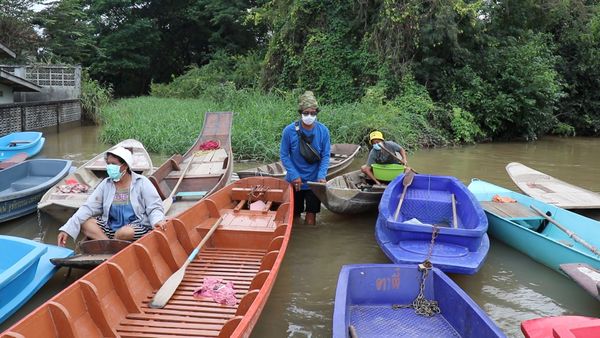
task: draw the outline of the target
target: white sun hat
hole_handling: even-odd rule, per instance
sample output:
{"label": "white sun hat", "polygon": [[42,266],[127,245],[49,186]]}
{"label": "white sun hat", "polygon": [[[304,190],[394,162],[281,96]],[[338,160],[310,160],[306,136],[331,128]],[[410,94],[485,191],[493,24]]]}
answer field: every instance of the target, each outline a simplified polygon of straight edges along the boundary
{"label": "white sun hat", "polygon": [[107,154],[111,154],[116,156],[120,158],[126,163],[129,168],[129,169],[134,170],[132,169],[133,161],[133,157],[132,152],[121,146],[119,146],[107,151]]}

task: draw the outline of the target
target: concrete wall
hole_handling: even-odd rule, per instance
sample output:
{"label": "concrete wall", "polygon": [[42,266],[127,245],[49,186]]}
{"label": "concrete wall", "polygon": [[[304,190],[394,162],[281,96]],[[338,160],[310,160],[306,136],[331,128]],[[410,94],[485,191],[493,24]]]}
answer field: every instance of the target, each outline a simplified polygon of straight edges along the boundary
{"label": "concrete wall", "polygon": [[13,103],[14,101],[13,94],[13,88],[6,85],[0,83],[0,104]]}

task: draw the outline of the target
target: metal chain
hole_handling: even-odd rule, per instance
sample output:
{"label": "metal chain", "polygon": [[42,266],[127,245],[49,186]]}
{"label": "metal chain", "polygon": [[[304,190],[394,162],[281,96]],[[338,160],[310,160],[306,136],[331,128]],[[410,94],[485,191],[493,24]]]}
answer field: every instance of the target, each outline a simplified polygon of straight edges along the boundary
{"label": "metal chain", "polygon": [[431,241],[426,258],[422,264],[419,264],[419,269],[421,272],[421,279],[419,285],[419,292],[417,296],[411,304],[406,304],[402,305],[396,304],[392,305],[392,309],[413,308],[416,314],[428,317],[441,313],[437,300],[429,300],[424,297],[425,282],[430,271],[433,265],[430,260],[435,242],[435,240],[439,234],[439,228],[434,225],[433,228]]}

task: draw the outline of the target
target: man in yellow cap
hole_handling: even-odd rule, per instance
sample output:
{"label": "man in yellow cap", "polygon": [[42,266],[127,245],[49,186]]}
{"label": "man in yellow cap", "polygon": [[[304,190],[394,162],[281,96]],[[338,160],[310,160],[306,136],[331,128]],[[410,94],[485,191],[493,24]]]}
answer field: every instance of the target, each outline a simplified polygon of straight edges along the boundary
{"label": "man in yellow cap", "polygon": [[383,135],[380,131],[372,131],[369,136],[370,142],[373,147],[370,152],[368,157],[367,164],[361,167],[361,171],[378,184],[381,184],[375,177],[373,173],[372,166],[373,163],[382,164],[394,164],[392,163],[407,165],[408,161],[406,153],[403,147],[392,141],[385,141]]}
{"label": "man in yellow cap", "polygon": [[286,180],[292,184],[295,190],[294,201],[294,215],[299,216],[305,211],[305,223],[313,226],[316,222],[316,215],[320,210],[321,202],[308,186],[307,182],[325,182],[330,159],[330,136],[328,128],[317,120],[317,115],[319,111],[317,100],[311,91],[307,91],[299,97],[299,120],[292,123],[284,128],[280,148],[280,158],[287,171]]}

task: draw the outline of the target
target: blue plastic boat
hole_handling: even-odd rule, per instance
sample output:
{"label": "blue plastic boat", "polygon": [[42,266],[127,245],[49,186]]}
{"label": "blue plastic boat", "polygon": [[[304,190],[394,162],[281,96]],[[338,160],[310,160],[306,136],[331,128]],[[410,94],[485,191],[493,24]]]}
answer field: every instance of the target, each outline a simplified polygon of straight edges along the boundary
{"label": "blue plastic boat", "polygon": [[[445,272],[465,274],[474,274],[481,268],[489,250],[489,239],[486,233],[488,225],[485,213],[473,195],[458,179],[449,176],[415,175],[412,184],[408,186],[397,220],[393,219],[403,190],[404,173],[389,184],[384,193],[379,206],[379,212],[375,232],[377,242],[386,255],[395,263],[403,263],[418,264],[423,262],[429,254],[434,228],[439,230],[432,249],[430,260],[433,265]],[[455,199],[456,223],[453,215],[452,198],[453,194]]]}
{"label": "blue plastic boat", "polygon": [[441,312],[430,317],[417,315],[413,308],[395,308],[394,305],[410,305],[418,295],[421,278],[421,272],[414,265],[368,264],[366,265],[347,265],[342,267],[338,281],[335,300],[333,320],[333,338],[349,337],[350,326],[355,332],[357,337],[363,338],[368,337],[472,337],[476,338],[497,337],[506,337],[503,333],[478,305],[457,285],[437,267],[430,270],[424,284],[424,299],[437,301]]}
{"label": "blue plastic boat", "polygon": [[[489,229],[490,235],[529,256],[540,263],[560,272],[560,265],[568,263],[582,263],[587,264],[596,269],[600,269],[600,257],[585,246],[572,238],[554,224],[534,211],[529,206],[533,206],[553,219],[595,248],[600,249],[600,222],[561,208],[556,206],[547,204],[532,198],[484,181],[474,179],[468,187],[485,208],[489,221]],[[496,195],[500,198],[508,197],[518,203],[508,203],[492,202]]]}
{"label": "blue plastic boat", "polygon": [[0,138],[0,161],[7,159],[19,153],[24,152],[30,157],[34,156],[40,152],[43,147],[46,139],[43,137],[41,132],[15,132]]}
{"label": "blue plastic boat", "polygon": [[67,175],[71,166],[71,160],[49,159],[36,159],[22,162],[0,172],[0,222],[2,222],[22,216],[33,212],[37,210],[37,204],[45,192],[52,187],[65,176]]}
{"label": "blue plastic boat", "polygon": [[0,324],[20,307],[48,281],[57,269],[50,261],[51,258],[61,258],[69,256],[74,252],[71,249],[59,247],[17,237],[0,235],[0,280]]}

